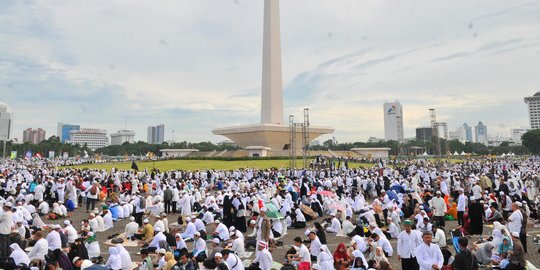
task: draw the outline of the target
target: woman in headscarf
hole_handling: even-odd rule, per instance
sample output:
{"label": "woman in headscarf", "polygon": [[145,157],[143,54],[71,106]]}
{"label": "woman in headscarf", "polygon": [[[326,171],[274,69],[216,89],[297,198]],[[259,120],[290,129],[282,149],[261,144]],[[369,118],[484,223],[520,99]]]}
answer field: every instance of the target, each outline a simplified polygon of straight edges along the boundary
{"label": "woman in headscarf", "polygon": [[491,262],[492,258],[493,244],[492,246],[491,242],[487,242],[480,248],[475,252],[475,255],[478,261],[478,263],[482,264],[486,264],[490,262]]}
{"label": "woman in headscarf", "polygon": [[496,251],[498,255],[502,256],[505,253],[512,250],[512,246],[509,238],[505,236],[499,246],[494,246]]}
{"label": "woman in headscarf", "polygon": [[101,256],[100,255],[100,247],[93,232],[88,232],[88,238],[86,239],[86,243],[85,245],[90,259]]}
{"label": "woman in headscarf", "polygon": [[492,238],[491,242],[494,247],[496,248],[495,251],[496,254],[500,254],[498,253],[496,253],[498,248],[502,242],[504,237],[503,238],[502,232],[498,229],[494,229],[492,232]]}
{"label": "woman in headscarf", "polygon": [[122,268],[122,261],[117,248],[115,247],[109,247],[109,257],[105,265],[104,266],[109,269],[112,270],[121,270]]}
{"label": "woman in headscarf", "polygon": [[55,251],[54,249],[52,256],[51,256],[53,260],[58,262],[59,267],[63,270],[74,270],[73,264],[72,261],[70,261],[66,254],[63,253],[61,249],[56,249]]}
{"label": "woman in headscarf", "polygon": [[351,259],[348,253],[344,243],[339,243],[333,255],[335,264],[335,269],[339,270],[343,270],[348,268],[351,262]]}
{"label": "woman in headscarf", "polygon": [[457,218],[457,203],[453,202],[451,205],[451,206],[448,210],[446,214],[450,216],[455,220],[457,220],[458,216]]}
{"label": "woman in headscarf", "polygon": [[378,246],[375,250],[375,254],[374,259],[377,263],[378,265],[381,261],[384,262],[388,262],[388,260],[385,255],[383,251],[382,247]]}
{"label": "woman in headscarf", "polygon": [[64,215],[64,214],[58,203],[53,203],[53,213],[56,214],[57,217],[63,217]]}
{"label": "woman in headscarf", "polygon": [[320,248],[321,253],[317,256],[317,263],[321,266],[321,270],[334,270],[334,261],[333,257],[331,253],[326,245],[322,245]]}
{"label": "woman in headscarf", "polygon": [[35,213],[32,213],[32,227],[34,230],[39,229],[41,230],[45,225],[41,218],[37,212],[33,212]]}
{"label": "woman in headscarf", "polygon": [[183,253],[188,253],[187,245],[186,244],[184,240],[181,235],[182,234],[176,234],[175,237],[176,244],[176,248],[175,253],[178,253],[179,255]]}
{"label": "woman in headscarf", "polygon": [[117,244],[116,246],[116,250],[117,249],[121,260],[121,264],[122,270],[129,270],[131,269],[132,261],[129,253],[122,244]]}
{"label": "woman in headscarf", "polygon": [[11,253],[9,256],[11,259],[12,257],[16,265],[23,263],[27,266],[29,265],[30,261],[30,260],[28,256],[25,251],[23,251],[17,243],[14,243],[10,245]]}
{"label": "woman in headscarf", "polygon": [[171,270],[177,263],[177,262],[174,258],[173,254],[170,252],[166,252],[165,255],[165,265],[164,265],[162,270]]}
{"label": "woman in headscarf", "polygon": [[228,195],[227,194],[224,198],[223,203],[223,223],[228,227],[234,226],[234,211],[232,206],[231,201]]}
{"label": "woman in headscarf", "polygon": [[501,224],[500,222],[496,221],[494,222],[493,223],[493,229],[496,230],[500,230],[502,234],[503,237],[507,237],[510,241],[510,244],[513,245],[512,239],[511,238],[511,234],[507,227],[506,226]]}

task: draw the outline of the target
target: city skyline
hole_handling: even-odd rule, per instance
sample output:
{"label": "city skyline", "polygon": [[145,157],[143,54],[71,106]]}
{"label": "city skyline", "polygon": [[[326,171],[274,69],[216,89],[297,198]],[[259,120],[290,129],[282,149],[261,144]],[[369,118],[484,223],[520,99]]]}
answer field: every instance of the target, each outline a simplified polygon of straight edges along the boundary
{"label": "city skyline", "polygon": [[[224,123],[237,124],[257,122],[260,114],[260,75],[263,1],[212,2],[208,1],[182,1],[164,4],[111,2],[107,7],[91,2],[61,2],[57,5],[29,2],[7,1],[0,3],[0,20],[5,21],[7,27],[0,29],[0,36],[5,42],[0,47],[0,89],[3,101],[9,105],[14,119],[11,136],[20,140],[24,129],[37,126],[44,128],[49,135],[55,134],[56,122],[64,122],[111,131],[127,128],[136,132],[136,140],[144,140],[147,126],[153,123],[163,123],[167,126],[166,141],[172,137],[171,130],[175,130],[175,141],[223,141],[222,137],[212,135],[211,129]],[[281,8],[284,101],[285,115],[294,114],[300,118],[303,107],[309,107],[312,121],[322,125],[331,125],[337,129],[333,135],[341,141],[364,141],[371,136],[384,137],[384,124],[380,104],[386,100],[399,99],[404,108],[404,138],[412,138],[416,127],[429,125],[429,108],[436,108],[438,121],[447,122],[450,129],[465,123],[476,123],[481,120],[493,134],[509,134],[510,128],[529,128],[527,108],[522,99],[539,91],[535,72],[540,66],[534,57],[540,45],[540,24],[535,16],[540,9],[540,1],[493,1],[484,7],[461,0],[444,7],[425,1],[395,4],[389,1],[370,3],[351,1],[338,3],[332,2],[282,1]],[[147,12],[144,20],[130,20],[143,11]],[[323,18],[316,17],[323,10],[327,15]]]}

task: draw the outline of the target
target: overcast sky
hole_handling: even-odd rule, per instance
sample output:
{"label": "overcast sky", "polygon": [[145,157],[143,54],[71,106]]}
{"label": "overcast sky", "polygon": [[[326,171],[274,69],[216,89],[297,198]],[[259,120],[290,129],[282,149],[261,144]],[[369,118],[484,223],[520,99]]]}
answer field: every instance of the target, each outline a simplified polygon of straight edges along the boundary
{"label": "overcast sky", "polygon": [[[170,140],[175,130],[175,140],[222,142],[225,138],[211,134],[211,128],[242,124],[252,124],[260,122],[260,93],[262,50],[263,0],[162,0],[158,1],[104,0],[38,1],[0,0],[0,100],[8,104],[14,114],[13,137],[22,138],[22,130],[29,127],[46,129],[47,137],[55,134],[58,121],[114,132],[125,127],[137,131],[136,139],[146,140],[146,126],[163,123],[167,126],[165,140]],[[384,137],[382,104],[387,100],[399,100],[404,108],[405,137],[413,137],[415,128],[429,124],[429,108],[436,108],[438,120],[448,122],[450,131],[465,122],[474,125],[480,120],[487,125],[490,135],[508,136],[511,128],[528,127],[527,109],[522,99],[540,90],[540,1],[499,0],[479,1],[460,0],[444,2],[436,1],[282,0],[280,4],[285,115],[296,114],[300,119],[303,106],[311,108],[311,124],[333,126],[338,141],[365,141],[369,136]]]}

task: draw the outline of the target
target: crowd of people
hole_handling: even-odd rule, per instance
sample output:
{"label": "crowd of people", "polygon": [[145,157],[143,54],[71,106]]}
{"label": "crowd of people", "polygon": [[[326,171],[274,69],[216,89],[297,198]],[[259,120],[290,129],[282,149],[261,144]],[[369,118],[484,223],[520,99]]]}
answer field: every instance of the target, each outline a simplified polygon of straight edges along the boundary
{"label": "crowd of people", "polygon": [[[0,168],[0,269],[52,269],[93,269],[192,270],[201,268],[227,270],[270,270],[278,266],[284,269],[388,270],[393,268],[389,258],[396,257],[402,269],[475,269],[489,265],[503,269],[524,269],[528,226],[538,220],[540,159],[532,157],[508,159],[473,159],[459,163],[412,160],[388,163],[379,160],[372,168],[353,168],[346,163],[325,167],[292,170],[281,168],[263,170],[247,169],[229,170],[169,171],[101,170],[55,167],[43,160],[1,160]],[[107,244],[96,240],[99,235],[110,235],[119,225],[126,223],[120,235],[113,235]],[[73,219],[73,210],[85,214],[81,221]],[[136,253],[125,248],[127,242],[135,243]],[[286,249],[286,255],[276,257],[274,252],[279,249]],[[295,235],[289,240],[285,239],[286,234]]]}

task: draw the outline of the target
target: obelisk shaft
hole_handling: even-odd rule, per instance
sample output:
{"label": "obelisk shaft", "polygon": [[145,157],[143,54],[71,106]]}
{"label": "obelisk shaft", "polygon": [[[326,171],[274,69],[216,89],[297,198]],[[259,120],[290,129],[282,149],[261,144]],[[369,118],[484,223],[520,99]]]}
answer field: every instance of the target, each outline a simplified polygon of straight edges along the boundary
{"label": "obelisk shaft", "polygon": [[263,45],[262,89],[261,110],[261,124],[283,124],[283,110],[282,81],[281,58],[280,26],[279,9],[279,0],[265,0],[264,5],[264,22]]}

